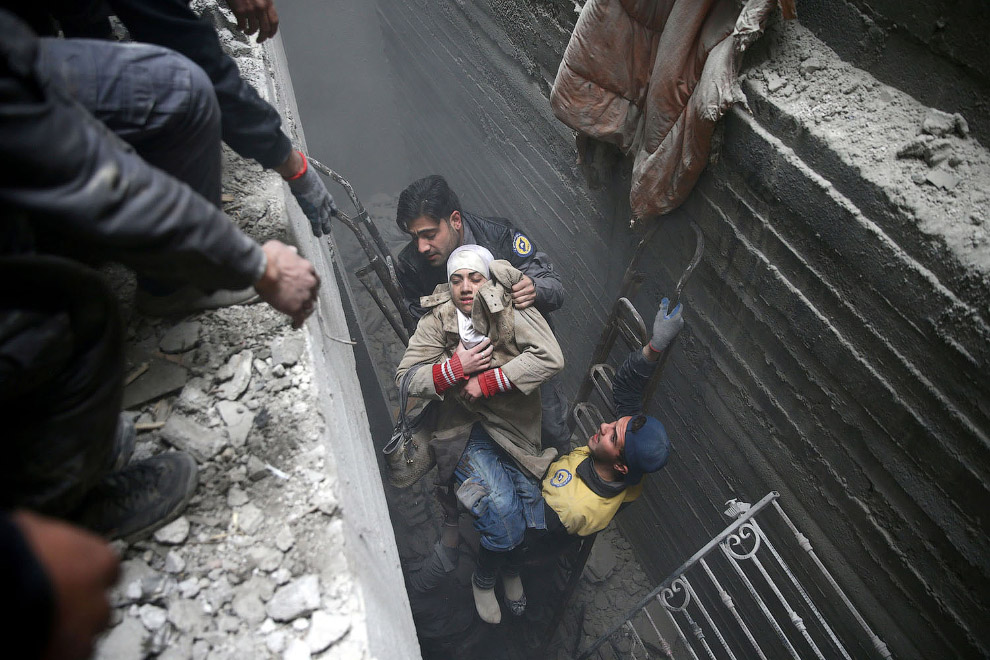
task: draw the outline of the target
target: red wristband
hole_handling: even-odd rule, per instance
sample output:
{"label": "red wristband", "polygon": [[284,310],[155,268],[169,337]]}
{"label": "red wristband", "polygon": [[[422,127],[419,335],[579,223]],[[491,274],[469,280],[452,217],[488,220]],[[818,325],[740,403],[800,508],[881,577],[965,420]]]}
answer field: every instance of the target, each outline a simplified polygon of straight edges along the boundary
{"label": "red wristband", "polygon": [[469,379],[464,373],[459,356],[455,354],[448,360],[442,363],[433,366],[433,378],[436,392],[440,394],[457,384],[457,382]]}
{"label": "red wristband", "polygon": [[499,393],[507,392],[513,389],[513,385],[505,375],[501,368],[495,368],[482,373],[479,378],[479,384],[483,394],[487,399]]}
{"label": "red wristband", "polygon": [[287,181],[297,180],[305,174],[308,169],[308,160],[306,156],[301,151],[297,151],[301,158],[302,158],[303,164],[302,168],[295,174],[287,179]]}

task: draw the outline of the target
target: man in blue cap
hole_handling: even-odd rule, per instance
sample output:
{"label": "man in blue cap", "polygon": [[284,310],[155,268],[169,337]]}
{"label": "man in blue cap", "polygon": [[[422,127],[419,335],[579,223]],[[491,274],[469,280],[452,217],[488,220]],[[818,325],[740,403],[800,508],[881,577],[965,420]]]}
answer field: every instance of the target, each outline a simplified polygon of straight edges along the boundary
{"label": "man in blue cap", "polygon": [[666,463],[671,448],[663,424],[657,419],[642,412],[644,388],[652,375],[659,357],[683,326],[682,307],[679,303],[672,311],[668,311],[669,301],[664,297],[654,322],[652,338],[647,345],[629,355],[617,373],[613,389],[613,398],[618,418],[614,422],[602,423],[598,431],[584,447],[579,447],[552,463],[542,483],[542,492],[545,502],[546,527],[549,532],[562,531],[572,535],[587,536],[605,528],[623,503],[636,499],[641,492],[643,475],[660,470]]}

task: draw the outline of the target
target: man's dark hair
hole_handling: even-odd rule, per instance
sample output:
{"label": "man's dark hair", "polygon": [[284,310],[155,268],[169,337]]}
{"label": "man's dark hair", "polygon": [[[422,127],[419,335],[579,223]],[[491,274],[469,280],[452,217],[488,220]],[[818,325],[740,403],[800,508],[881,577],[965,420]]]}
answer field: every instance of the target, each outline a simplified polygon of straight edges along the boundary
{"label": "man's dark hair", "polygon": [[431,175],[413,182],[403,190],[398,199],[396,218],[396,223],[401,230],[406,232],[410,222],[422,216],[426,216],[438,222],[447,220],[454,210],[460,211],[460,204],[456,195],[451,189],[445,179],[439,175]]}

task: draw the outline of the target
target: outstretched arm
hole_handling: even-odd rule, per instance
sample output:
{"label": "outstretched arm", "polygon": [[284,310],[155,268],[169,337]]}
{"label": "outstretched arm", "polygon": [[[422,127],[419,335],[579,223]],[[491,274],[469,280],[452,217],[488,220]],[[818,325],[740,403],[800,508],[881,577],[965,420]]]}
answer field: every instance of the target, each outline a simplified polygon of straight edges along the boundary
{"label": "outstretched arm", "polygon": [[643,408],[643,395],[645,388],[655,369],[660,356],[680,331],[684,323],[682,315],[683,308],[680,303],[672,311],[668,311],[669,300],[664,297],[655,318],[651,340],[640,350],[631,352],[618,371],[613,387],[613,401],[616,408],[616,414],[619,418],[641,412]]}

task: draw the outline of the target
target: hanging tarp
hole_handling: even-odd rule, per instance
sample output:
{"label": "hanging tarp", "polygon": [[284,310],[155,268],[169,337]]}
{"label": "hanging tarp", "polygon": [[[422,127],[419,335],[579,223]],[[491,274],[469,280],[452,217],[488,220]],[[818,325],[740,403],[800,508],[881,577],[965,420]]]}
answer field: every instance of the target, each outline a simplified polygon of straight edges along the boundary
{"label": "hanging tarp", "polygon": [[[588,0],[582,11],[561,62],[551,94],[551,105],[557,117],[580,134],[615,145],[624,152],[635,156],[630,198],[633,215],[640,218],[668,213],[684,201],[706,165],[716,122],[733,103],[745,101],[737,80],[742,53],[761,33],[778,0],[750,0],[741,7],[739,0]],[[793,17],[793,0],[781,3],[786,17]]]}

